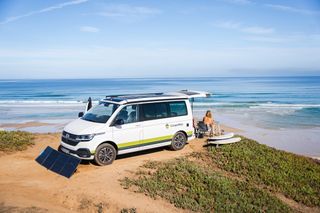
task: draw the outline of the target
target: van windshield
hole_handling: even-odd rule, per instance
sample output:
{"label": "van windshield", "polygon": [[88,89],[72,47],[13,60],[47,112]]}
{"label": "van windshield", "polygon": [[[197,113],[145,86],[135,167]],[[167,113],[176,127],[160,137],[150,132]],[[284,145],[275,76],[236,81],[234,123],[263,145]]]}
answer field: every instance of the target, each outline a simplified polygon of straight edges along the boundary
{"label": "van windshield", "polygon": [[100,123],[106,123],[111,116],[118,107],[119,105],[111,103],[104,102],[100,102],[99,105],[96,106],[92,108],[87,112],[83,115],[82,119],[88,121]]}

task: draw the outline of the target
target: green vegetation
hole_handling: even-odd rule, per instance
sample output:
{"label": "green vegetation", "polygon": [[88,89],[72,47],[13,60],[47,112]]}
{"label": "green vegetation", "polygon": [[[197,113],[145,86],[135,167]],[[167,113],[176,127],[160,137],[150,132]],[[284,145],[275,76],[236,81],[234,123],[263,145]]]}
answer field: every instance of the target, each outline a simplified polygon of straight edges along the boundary
{"label": "green vegetation", "polygon": [[274,191],[279,192],[296,201],[309,206],[320,206],[320,165],[312,159],[273,149],[265,145],[262,145],[252,140],[245,138],[243,138],[241,143],[232,144],[218,148],[210,148],[209,154],[212,159],[214,165],[226,171],[234,173],[246,179],[251,182],[270,188]]}
{"label": "green vegetation", "polygon": [[[255,187],[249,182],[239,180],[226,177],[218,173],[200,166],[195,162],[190,161],[186,158],[181,158],[162,163],[147,163],[141,170],[137,172],[138,178],[134,179],[125,178],[121,181],[124,188],[128,188],[132,186],[138,187],[138,192],[144,193],[152,197],[160,196],[166,199],[172,203],[177,207],[194,211],[203,212],[210,212],[214,211],[221,212],[291,212],[290,208],[267,192]],[[149,169],[155,169],[155,171],[146,171]]]}
{"label": "green vegetation", "polygon": [[33,139],[34,137],[32,133],[25,132],[21,131],[0,131],[0,151],[10,152],[15,151],[19,151],[27,149],[27,147],[34,144]]}
{"label": "green vegetation", "polygon": [[128,209],[126,208],[122,208],[124,209],[121,209],[120,213],[137,213],[136,208],[132,208]]}
{"label": "green vegetation", "polygon": [[[209,146],[207,151],[193,153],[188,156],[165,162],[159,162],[151,161],[142,166],[135,174],[134,178],[126,178],[120,181],[124,188],[130,188],[138,192],[143,193],[154,198],[161,197],[172,203],[177,207],[194,211],[203,212],[286,212],[299,211],[296,206],[292,206],[291,200],[298,201],[300,207],[306,209],[303,205],[309,206],[319,210],[320,204],[320,164],[312,159],[277,150],[261,144],[246,138],[242,138],[242,142],[218,147]],[[290,199],[287,201],[279,198],[284,196]]]}
{"label": "green vegetation", "polygon": [[78,208],[79,212],[95,212],[99,213],[108,212],[106,208],[108,205],[106,203],[100,202],[96,202],[92,200],[94,199],[89,199],[86,197],[84,197],[80,200],[80,204]]}

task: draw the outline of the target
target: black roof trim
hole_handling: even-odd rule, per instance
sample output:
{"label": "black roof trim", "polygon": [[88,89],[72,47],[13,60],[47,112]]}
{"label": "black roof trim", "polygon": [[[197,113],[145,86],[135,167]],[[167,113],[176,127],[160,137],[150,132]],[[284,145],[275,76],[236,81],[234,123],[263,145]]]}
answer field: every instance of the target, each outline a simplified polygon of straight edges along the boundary
{"label": "black roof trim", "polygon": [[[161,100],[168,99],[172,99],[181,98],[181,95],[180,97],[175,95],[163,93],[143,93],[139,94],[128,94],[116,95],[112,95],[106,96],[106,98],[102,100],[109,101],[118,102],[125,101],[130,102],[130,100],[135,99],[151,99],[151,100],[155,98],[164,98]],[[186,99],[188,98],[183,98]],[[140,100],[143,101],[145,100]],[[139,100],[138,102],[140,102]]]}
{"label": "black roof trim", "polygon": [[151,103],[162,102],[174,101],[179,100],[188,100],[188,98],[178,97],[180,98],[168,99],[152,100],[144,100],[136,101],[128,102],[124,103],[124,105],[135,104],[140,103],[153,102]]}

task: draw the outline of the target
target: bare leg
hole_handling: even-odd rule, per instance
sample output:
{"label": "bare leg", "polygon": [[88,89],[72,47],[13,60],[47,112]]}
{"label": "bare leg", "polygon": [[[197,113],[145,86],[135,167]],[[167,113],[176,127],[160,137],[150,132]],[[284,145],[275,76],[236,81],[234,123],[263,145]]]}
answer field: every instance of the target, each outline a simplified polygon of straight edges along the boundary
{"label": "bare leg", "polygon": [[210,136],[211,138],[214,134],[214,125],[210,125],[210,134],[209,132]]}

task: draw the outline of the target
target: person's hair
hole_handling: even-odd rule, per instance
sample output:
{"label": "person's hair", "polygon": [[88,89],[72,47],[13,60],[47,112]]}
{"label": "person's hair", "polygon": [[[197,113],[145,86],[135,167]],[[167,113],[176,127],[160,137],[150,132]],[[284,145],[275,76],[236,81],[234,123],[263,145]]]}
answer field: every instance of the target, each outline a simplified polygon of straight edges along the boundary
{"label": "person's hair", "polygon": [[212,114],[210,110],[207,110],[206,114],[204,115],[207,117],[212,118]]}

